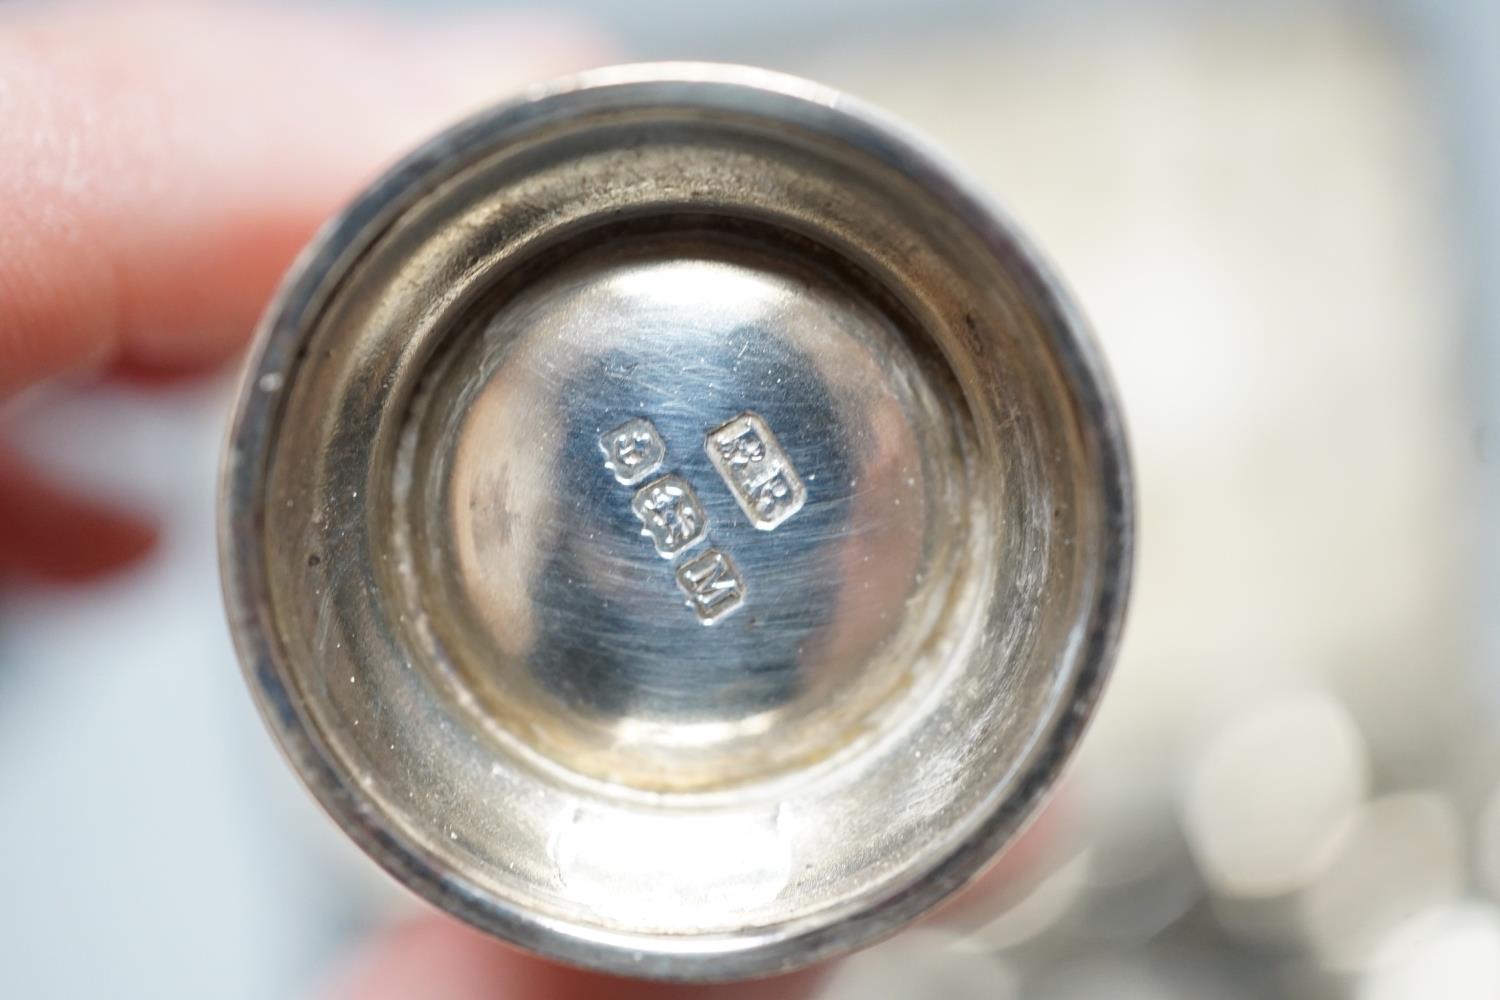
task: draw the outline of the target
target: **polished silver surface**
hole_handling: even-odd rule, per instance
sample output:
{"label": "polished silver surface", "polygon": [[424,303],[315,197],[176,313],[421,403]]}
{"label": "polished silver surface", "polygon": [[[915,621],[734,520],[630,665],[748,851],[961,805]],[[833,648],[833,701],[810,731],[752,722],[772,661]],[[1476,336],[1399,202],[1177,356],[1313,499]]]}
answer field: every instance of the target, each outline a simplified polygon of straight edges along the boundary
{"label": "polished silver surface", "polygon": [[1130,488],[1120,420],[1083,323],[1037,258],[987,206],[911,140],[841,96],[806,82],[743,68],[683,65],[608,69],[544,88],[442,134],[369,189],[304,254],[264,321],[232,429],[224,476],[222,542],[228,609],[247,674],[271,728],[314,792],[369,853],[415,890],[483,928],[557,958],[624,973],[682,979],[732,978],[790,968],[849,949],[900,926],[971,877],[1031,812],[1080,734],[1113,653],[1130,566]]}

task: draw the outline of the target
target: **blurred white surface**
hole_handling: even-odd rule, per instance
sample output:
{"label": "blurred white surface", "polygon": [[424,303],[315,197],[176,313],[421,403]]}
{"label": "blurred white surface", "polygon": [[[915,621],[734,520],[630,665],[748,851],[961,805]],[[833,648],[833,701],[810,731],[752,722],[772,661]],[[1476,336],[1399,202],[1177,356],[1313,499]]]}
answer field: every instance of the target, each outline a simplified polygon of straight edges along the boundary
{"label": "blurred white surface", "polygon": [[1471,902],[1420,911],[1396,927],[1384,943],[1359,994],[1360,1000],[1491,1000],[1500,995],[1500,911],[1490,905]]}

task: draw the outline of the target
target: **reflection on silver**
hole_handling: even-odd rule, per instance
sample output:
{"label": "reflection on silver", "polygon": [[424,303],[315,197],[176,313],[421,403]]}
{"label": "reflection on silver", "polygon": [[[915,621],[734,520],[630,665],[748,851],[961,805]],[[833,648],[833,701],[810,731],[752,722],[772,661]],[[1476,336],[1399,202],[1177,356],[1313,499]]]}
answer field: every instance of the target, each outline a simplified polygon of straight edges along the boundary
{"label": "reflection on silver", "polygon": [[743,911],[770,903],[792,878],[790,851],[774,805],[753,817],[707,811],[698,813],[644,810],[626,815],[582,803],[550,821],[555,833],[551,853],[562,889],[570,899],[601,917],[642,922],[649,925],[668,923],[683,898],[697,893],[697,872],[713,867],[722,874],[719,904]]}

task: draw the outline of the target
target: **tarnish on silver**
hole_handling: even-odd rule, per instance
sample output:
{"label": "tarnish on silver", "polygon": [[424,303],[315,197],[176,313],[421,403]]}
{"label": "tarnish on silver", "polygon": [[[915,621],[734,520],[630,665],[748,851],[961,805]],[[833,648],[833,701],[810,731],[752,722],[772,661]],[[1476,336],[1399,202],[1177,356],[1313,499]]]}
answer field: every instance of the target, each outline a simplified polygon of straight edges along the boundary
{"label": "tarnish on silver", "polygon": [[385,869],[428,900],[496,936],[562,961],[637,977],[713,981],[774,973],[842,954],[900,928],[971,879],[1036,810],[1090,719],[1118,640],[1130,571],[1133,497],[1121,415],[1085,322],[1048,267],[989,202],[924,145],[861,104],[815,84],[758,70],[691,64],[604,69],[543,87],[449,129],[393,168],[329,223],[293,267],[260,325],[231,426],[222,475],[219,542],[229,621],[246,678],[270,730],[304,781],[347,833]]}

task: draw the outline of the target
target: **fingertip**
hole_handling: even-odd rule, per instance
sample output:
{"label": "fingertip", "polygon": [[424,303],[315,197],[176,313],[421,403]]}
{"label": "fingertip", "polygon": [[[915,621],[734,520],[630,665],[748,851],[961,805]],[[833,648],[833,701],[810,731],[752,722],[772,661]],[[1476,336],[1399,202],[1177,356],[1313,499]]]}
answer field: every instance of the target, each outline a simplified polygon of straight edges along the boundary
{"label": "fingertip", "polygon": [[0,240],[0,398],[48,377],[124,360],[138,367],[195,368],[223,358],[244,342],[284,269],[325,218],[404,149],[525,84],[610,58],[608,45],[593,31],[562,18],[491,15],[413,18],[292,6],[178,3],[98,4],[0,12],[0,106],[10,127],[0,137],[0,187],[12,240]]}
{"label": "fingertip", "polygon": [[141,516],[80,495],[50,482],[15,453],[0,448],[0,575],[63,584],[86,582],[131,565],[149,553],[158,542],[159,530],[153,522]]}

